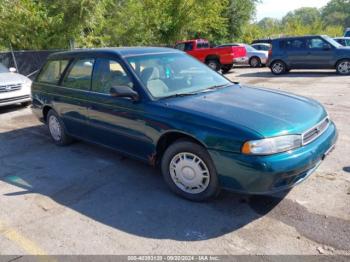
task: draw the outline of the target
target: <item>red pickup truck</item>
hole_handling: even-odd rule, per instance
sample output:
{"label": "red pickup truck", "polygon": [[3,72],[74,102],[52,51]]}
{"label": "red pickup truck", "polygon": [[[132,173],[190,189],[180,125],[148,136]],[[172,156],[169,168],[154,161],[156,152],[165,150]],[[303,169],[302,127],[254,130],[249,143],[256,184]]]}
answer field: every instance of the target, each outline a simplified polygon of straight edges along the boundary
{"label": "red pickup truck", "polygon": [[211,48],[208,41],[204,39],[196,39],[194,40],[181,41],[176,43],[175,48],[184,51],[190,55],[196,58],[206,64],[213,69],[217,71],[222,70],[223,74],[229,72],[233,65],[235,59],[241,57],[246,57],[246,49],[241,46],[233,46],[223,47]]}

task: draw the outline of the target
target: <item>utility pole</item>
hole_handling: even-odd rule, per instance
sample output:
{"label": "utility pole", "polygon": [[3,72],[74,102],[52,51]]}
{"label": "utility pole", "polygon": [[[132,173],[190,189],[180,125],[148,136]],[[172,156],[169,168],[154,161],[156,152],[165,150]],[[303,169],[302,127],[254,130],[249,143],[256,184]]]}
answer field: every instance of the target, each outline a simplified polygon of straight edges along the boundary
{"label": "utility pole", "polygon": [[13,60],[17,73],[19,73],[18,67],[14,53],[11,42],[10,45],[10,49]]}

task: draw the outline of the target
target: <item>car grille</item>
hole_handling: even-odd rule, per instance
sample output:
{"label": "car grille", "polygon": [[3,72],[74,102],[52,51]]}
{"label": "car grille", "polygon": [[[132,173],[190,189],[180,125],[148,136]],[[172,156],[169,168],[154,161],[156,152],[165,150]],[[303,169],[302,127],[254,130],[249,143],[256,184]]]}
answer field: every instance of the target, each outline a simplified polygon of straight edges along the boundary
{"label": "car grille", "polygon": [[28,95],[24,95],[26,96],[21,96],[8,98],[4,99],[0,99],[0,103],[10,102],[29,98],[31,97]]}
{"label": "car grille", "polygon": [[6,92],[17,91],[15,90],[20,90],[22,86],[22,84],[18,83],[20,84],[14,84],[4,85],[0,85],[0,93]]}
{"label": "car grille", "polygon": [[327,117],[310,129],[302,134],[302,137],[303,145],[310,143],[319,137],[328,127],[330,123],[330,121],[329,117]]}

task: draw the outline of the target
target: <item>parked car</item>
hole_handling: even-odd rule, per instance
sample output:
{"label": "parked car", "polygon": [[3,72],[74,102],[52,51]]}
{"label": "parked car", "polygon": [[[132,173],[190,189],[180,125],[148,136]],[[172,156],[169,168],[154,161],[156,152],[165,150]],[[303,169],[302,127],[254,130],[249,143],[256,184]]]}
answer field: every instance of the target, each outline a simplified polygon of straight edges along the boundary
{"label": "parked car", "polygon": [[317,167],[334,146],[337,138],[336,128],[322,105],[315,101],[274,90],[246,87],[230,81],[195,59],[175,49],[161,48],[113,48],[107,49],[78,50],[50,55],[46,64],[41,70],[32,86],[33,111],[46,125],[54,143],[61,146],[69,144],[73,138],[85,140],[111,148],[160,168],[166,183],[177,194],[188,199],[198,201],[205,200],[216,195],[220,188],[254,194],[264,194],[288,189],[305,180]]}
{"label": "parked car", "polygon": [[338,38],[334,38],[334,40],[343,46],[350,46],[350,37],[336,37]]}
{"label": "parked car", "polygon": [[237,58],[234,61],[234,63],[239,64],[244,64],[249,65],[254,68],[260,67],[266,65],[268,57],[268,51],[263,51],[257,50],[251,46],[246,44],[238,44],[232,43],[234,44],[227,44],[219,46],[217,47],[233,47],[238,46],[243,47],[246,51],[246,56]]}
{"label": "parked car", "polygon": [[344,37],[350,37],[350,28],[347,28],[344,34]]}
{"label": "parked car", "polygon": [[255,49],[261,51],[269,51],[271,49],[271,45],[270,44],[262,43],[259,43],[255,44],[250,45]]}
{"label": "parked car", "polygon": [[279,75],[288,72],[292,69],[336,69],[337,73],[343,75],[350,75],[350,49],[342,46],[330,37],[326,36],[317,35],[315,36],[311,36],[293,37],[274,39],[272,44],[272,48],[269,52],[269,59],[268,64],[273,74]]}
{"label": "parked car", "polygon": [[206,64],[214,70],[217,71],[222,70],[223,74],[229,72],[232,68],[234,59],[246,56],[245,49],[241,47],[211,48],[209,42],[204,39],[197,39],[193,40],[183,41],[176,43],[175,48],[181,50],[194,57]]}
{"label": "parked car", "polygon": [[29,105],[31,101],[31,80],[23,75],[17,73],[15,68],[9,68],[0,63],[0,107],[8,105],[17,104]]}

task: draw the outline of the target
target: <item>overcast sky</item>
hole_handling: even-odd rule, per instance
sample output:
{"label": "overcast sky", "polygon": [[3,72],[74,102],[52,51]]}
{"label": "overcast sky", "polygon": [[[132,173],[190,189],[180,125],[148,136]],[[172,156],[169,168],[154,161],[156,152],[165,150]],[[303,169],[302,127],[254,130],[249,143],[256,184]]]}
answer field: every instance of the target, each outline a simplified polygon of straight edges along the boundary
{"label": "overcast sky", "polygon": [[324,6],[330,1],[328,0],[263,0],[263,3],[257,5],[257,21],[258,21],[265,17],[281,18],[290,11],[297,9],[301,7],[315,7],[319,8]]}

